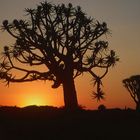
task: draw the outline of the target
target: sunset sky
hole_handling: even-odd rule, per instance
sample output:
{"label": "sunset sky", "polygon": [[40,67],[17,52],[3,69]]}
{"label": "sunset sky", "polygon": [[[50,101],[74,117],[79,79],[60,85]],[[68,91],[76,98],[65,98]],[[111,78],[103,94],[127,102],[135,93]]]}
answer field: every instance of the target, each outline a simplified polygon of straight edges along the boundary
{"label": "sunset sky", "polygon": [[[100,104],[104,104],[108,108],[123,108],[128,107],[135,108],[135,103],[131,98],[127,90],[122,86],[122,80],[136,74],[140,74],[140,0],[48,0],[54,4],[63,3],[67,4],[71,2],[75,6],[80,5],[87,15],[92,17],[102,22],[104,21],[107,23],[110,30],[112,34],[106,38],[109,42],[109,48],[114,49],[120,58],[120,60],[114,68],[111,68],[109,72],[103,81],[104,86],[103,89],[106,94],[104,101],[98,102],[96,100],[92,100],[91,94],[93,86],[92,85],[91,78],[89,75],[85,75],[78,77],[75,81],[79,104],[87,108],[92,109],[96,109]],[[21,107],[34,104],[38,105],[42,105],[63,106],[63,94],[62,87],[56,89],[52,89],[51,86],[52,83],[39,81],[30,83],[22,83],[12,84],[8,87],[4,86],[6,85],[0,81],[0,105],[19,106]],[[12,22],[15,18],[19,19],[24,18],[25,14],[24,9],[27,8],[34,8],[43,0],[0,0],[0,25],[2,25],[2,21],[6,19]],[[5,32],[0,31],[0,50],[2,50],[2,47],[6,45],[12,45],[12,40],[9,35]]]}

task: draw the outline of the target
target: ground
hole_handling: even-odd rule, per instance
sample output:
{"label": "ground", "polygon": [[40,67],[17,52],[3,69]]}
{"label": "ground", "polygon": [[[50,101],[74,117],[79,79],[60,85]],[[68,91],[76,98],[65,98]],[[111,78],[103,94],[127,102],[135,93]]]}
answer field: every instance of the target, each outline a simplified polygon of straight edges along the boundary
{"label": "ground", "polygon": [[24,107],[26,108],[8,107],[0,107],[0,139],[3,140],[60,140],[116,140],[128,140],[126,139],[138,140],[140,136],[139,137],[140,123],[140,113],[133,110],[110,109],[100,110],[83,110],[83,109],[72,112],[69,112],[61,108],[57,108],[46,106],[39,107],[35,106]]}

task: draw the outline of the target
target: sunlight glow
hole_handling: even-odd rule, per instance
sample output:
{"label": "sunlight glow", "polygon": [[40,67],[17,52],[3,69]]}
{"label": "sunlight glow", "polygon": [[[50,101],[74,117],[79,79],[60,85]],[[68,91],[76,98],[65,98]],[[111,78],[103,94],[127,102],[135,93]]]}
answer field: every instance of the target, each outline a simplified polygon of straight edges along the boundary
{"label": "sunlight glow", "polygon": [[35,105],[39,106],[44,105],[46,105],[45,101],[41,98],[34,97],[26,99],[25,104],[25,106]]}

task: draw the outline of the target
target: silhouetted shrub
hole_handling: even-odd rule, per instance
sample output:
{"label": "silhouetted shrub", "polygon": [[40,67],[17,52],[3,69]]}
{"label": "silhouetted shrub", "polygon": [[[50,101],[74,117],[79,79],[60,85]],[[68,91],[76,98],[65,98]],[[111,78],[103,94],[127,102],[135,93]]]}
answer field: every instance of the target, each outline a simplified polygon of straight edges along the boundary
{"label": "silhouetted shrub", "polygon": [[106,106],[102,104],[98,106],[98,110],[101,111],[105,111],[106,110]]}

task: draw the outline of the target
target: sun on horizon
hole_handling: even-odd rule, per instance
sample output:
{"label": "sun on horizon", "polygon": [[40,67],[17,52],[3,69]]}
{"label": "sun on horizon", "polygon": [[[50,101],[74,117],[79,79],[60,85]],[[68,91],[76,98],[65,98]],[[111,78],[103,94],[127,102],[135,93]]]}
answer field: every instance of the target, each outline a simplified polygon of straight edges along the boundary
{"label": "sun on horizon", "polygon": [[26,99],[25,100],[23,104],[23,106],[37,105],[38,106],[47,105],[47,101],[46,103],[44,99],[43,101],[43,98],[39,97],[33,97],[35,96],[31,97]]}
{"label": "sun on horizon", "polygon": [[24,107],[33,105],[40,106],[44,106],[49,104],[49,102],[42,91],[39,92],[37,89],[35,92],[35,89],[33,90],[30,89],[29,91],[31,91],[27,94],[28,93],[24,94],[23,93],[22,100],[19,105],[20,107]]}

